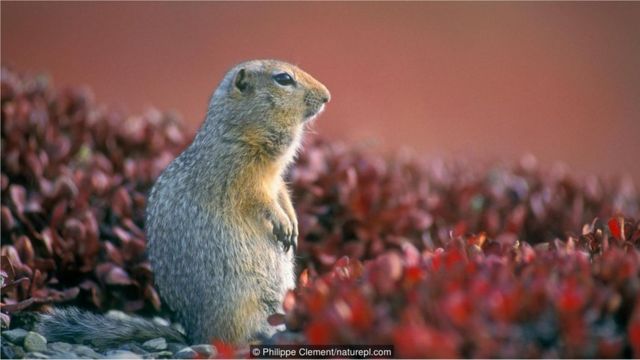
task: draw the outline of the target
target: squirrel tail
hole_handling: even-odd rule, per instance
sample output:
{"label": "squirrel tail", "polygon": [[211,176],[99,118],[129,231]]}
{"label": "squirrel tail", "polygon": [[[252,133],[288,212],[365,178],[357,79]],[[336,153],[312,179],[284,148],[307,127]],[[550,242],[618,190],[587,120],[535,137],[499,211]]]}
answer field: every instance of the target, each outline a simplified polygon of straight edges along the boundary
{"label": "squirrel tail", "polygon": [[54,308],[52,312],[41,315],[37,327],[37,331],[47,338],[50,342],[61,341],[73,343],[89,343],[97,347],[109,347],[132,341],[145,341],[155,338],[162,337],[169,341],[185,343],[185,337],[178,331],[170,327],[157,324],[150,320],[135,316],[129,316],[121,318],[96,314],[73,307],[67,308]]}

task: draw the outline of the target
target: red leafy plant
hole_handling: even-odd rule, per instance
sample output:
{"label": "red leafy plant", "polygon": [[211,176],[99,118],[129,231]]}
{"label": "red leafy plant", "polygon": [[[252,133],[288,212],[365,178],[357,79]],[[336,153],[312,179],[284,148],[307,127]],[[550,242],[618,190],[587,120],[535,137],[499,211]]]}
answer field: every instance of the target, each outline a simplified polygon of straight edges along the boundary
{"label": "red leafy plant", "polygon": [[37,304],[75,300],[78,304],[99,309],[120,308],[130,311],[146,309],[160,310],[160,301],[153,285],[150,267],[144,256],[145,238],[142,230],[146,192],[159,173],[185,144],[186,139],[180,126],[173,117],[151,110],[139,117],[129,116],[96,105],[88,89],[72,89],[56,92],[44,78],[23,76],[2,68],[2,208],[2,308],[5,324],[9,319],[6,314]]}
{"label": "red leafy plant", "polygon": [[556,240],[533,247],[525,242],[511,242],[475,236],[461,236],[450,240],[441,248],[420,251],[408,241],[399,250],[391,249],[371,260],[362,262],[344,257],[337,261],[329,272],[319,275],[302,274],[299,288],[287,297],[285,323],[290,330],[305,332],[304,342],[316,344],[395,344],[396,356],[418,358],[493,357],[623,357],[638,356],[637,330],[640,325],[640,222],[626,219],[629,237],[610,235],[607,229],[595,228],[578,237],[564,241]]}
{"label": "red leafy plant", "polygon": [[[298,337],[276,337],[274,341],[317,343],[393,344],[399,357],[583,357],[640,356],[639,254],[639,199],[631,181],[613,177],[578,176],[561,167],[542,168],[529,156],[514,164],[480,163],[462,160],[426,160],[404,153],[387,158],[313,136],[289,175],[300,223],[298,261],[300,269],[299,288],[284,299],[285,314],[270,317],[272,324],[284,322]],[[29,77],[2,69],[2,251],[2,320],[8,323],[12,312],[54,302],[72,303],[99,310],[159,311],[161,305],[145,255],[144,218],[145,197],[156,176],[190,139],[173,116],[151,110],[140,116],[131,116],[97,105],[88,89],[54,90],[43,77]],[[218,344],[229,355],[234,349]]]}
{"label": "red leafy plant", "polygon": [[481,164],[462,160],[446,161],[421,159],[403,153],[387,161],[379,156],[315,138],[307,144],[291,174],[291,180],[300,223],[301,242],[299,254],[303,265],[321,273],[330,269],[338,258],[344,255],[360,260],[371,259],[390,249],[400,249],[407,241],[420,250],[433,250],[446,244],[451,238],[466,234],[477,234],[502,241],[525,241],[531,244],[545,243],[558,238],[562,239],[592,225],[593,218],[606,219],[621,214],[636,219],[640,211],[640,200],[630,179],[613,177],[577,176],[561,166],[546,168],[537,165],[533,158],[526,156],[516,164]]}

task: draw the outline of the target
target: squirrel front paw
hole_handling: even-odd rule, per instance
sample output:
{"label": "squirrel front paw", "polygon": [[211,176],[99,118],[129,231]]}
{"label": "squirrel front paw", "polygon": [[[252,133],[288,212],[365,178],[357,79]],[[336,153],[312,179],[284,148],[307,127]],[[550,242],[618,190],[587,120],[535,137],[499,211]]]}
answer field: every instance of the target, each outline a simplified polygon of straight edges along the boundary
{"label": "squirrel front paw", "polygon": [[297,243],[298,229],[291,222],[284,212],[278,208],[267,212],[267,220],[271,226],[273,235],[276,241],[282,243],[284,251],[288,252],[291,247],[294,246],[294,252]]}

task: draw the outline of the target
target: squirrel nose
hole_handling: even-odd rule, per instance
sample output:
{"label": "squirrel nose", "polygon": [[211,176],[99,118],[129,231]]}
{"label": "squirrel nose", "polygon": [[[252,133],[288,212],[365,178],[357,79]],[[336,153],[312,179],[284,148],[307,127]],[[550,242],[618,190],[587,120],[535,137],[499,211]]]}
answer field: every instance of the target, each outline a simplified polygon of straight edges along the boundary
{"label": "squirrel nose", "polygon": [[330,101],[331,97],[331,95],[328,90],[323,95],[321,99],[323,103],[328,103]]}

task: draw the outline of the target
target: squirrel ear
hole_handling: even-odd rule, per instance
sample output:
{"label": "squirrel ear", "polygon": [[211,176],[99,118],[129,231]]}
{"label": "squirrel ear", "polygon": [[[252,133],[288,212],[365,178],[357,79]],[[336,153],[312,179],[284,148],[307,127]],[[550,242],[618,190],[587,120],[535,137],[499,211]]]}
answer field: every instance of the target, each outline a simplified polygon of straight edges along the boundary
{"label": "squirrel ear", "polygon": [[234,86],[241,92],[242,92],[246,91],[249,87],[248,76],[247,78],[246,70],[243,68],[236,73],[234,80]]}

